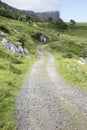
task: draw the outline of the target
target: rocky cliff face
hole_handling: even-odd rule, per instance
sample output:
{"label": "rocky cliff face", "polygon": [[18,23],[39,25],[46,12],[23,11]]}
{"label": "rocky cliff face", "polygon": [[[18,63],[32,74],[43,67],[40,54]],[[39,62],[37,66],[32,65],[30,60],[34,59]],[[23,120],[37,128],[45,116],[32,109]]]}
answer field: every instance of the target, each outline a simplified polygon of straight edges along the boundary
{"label": "rocky cliff face", "polygon": [[1,2],[1,0],[0,1],[0,15],[3,15],[3,7],[5,12],[6,13],[6,12],[10,12],[9,13],[9,16],[8,13],[4,15],[6,16],[4,17],[6,17],[10,16],[8,17],[13,18],[13,13],[17,18],[18,15],[22,16],[23,15],[24,16],[25,14],[25,16],[29,14],[29,15],[35,17],[33,18],[38,18],[38,17],[42,19],[46,18],[51,17],[54,19],[56,19],[60,18],[60,12],[59,11],[55,11],[41,12],[36,12],[29,10],[20,10],[8,5],[9,4],[7,4],[3,2]]}
{"label": "rocky cliff face", "polygon": [[58,11],[51,11],[47,12],[40,12],[36,13],[38,17],[44,19],[45,18],[52,17],[54,19],[59,19],[60,17],[60,12]]}
{"label": "rocky cliff face", "polygon": [[28,14],[32,15],[37,16],[37,15],[34,11],[28,10],[20,10],[23,12],[27,14]]}

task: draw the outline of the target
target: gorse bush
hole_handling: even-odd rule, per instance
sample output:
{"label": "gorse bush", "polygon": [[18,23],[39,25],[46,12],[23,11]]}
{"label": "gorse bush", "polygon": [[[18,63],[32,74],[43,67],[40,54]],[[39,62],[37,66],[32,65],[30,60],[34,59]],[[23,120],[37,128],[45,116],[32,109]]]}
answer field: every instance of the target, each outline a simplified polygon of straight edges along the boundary
{"label": "gorse bush", "polygon": [[40,40],[40,38],[42,35],[48,39],[49,39],[47,36],[40,32],[38,32],[31,35],[31,36],[33,39]]}
{"label": "gorse bush", "polygon": [[6,33],[10,33],[9,29],[4,25],[0,25],[0,30]]}
{"label": "gorse bush", "polygon": [[32,34],[31,37],[37,40],[40,40],[40,36],[43,35],[41,32],[39,32]]}

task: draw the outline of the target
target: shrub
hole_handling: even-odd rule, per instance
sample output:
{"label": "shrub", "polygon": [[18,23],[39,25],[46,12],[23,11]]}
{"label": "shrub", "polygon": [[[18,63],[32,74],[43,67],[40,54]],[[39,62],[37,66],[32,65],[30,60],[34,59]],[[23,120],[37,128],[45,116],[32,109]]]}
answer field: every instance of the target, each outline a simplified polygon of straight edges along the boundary
{"label": "shrub", "polygon": [[30,36],[33,38],[37,40],[40,40],[40,36],[43,35],[48,39],[50,39],[48,37],[40,32],[38,32]]}
{"label": "shrub", "polygon": [[0,30],[6,33],[10,33],[8,29],[5,25],[0,25]]}
{"label": "shrub", "polygon": [[36,33],[30,36],[33,38],[37,40],[39,40],[41,35],[43,35],[43,34],[39,32],[37,33]]}

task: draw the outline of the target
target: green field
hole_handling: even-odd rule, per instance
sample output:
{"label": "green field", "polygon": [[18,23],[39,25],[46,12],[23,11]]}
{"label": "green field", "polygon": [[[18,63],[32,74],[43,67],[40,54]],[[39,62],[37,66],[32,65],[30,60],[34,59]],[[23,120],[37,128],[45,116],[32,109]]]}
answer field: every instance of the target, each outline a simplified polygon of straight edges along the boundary
{"label": "green field", "polygon": [[[86,38],[87,40],[87,23],[85,22],[83,23],[76,23],[75,28],[74,30],[69,31],[72,36],[74,36],[82,38]],[[69,33],[68,32],[68,34],[69,34]]]}
{"label": "green field", "polygon": [[59,41],[54,42],[50,43],[49,48],[48,46],[48,50],[54,54],[55,58],[56,64],[58,71],[65,82],[67,82],[73,86],[77,86],[78,87],[83,91],[87,93],[87,63],[83,65],[78,63],[79,57],[85,57],[83,56],[87,55],[87,23],[77,23],[75,30],[73,30],[72,35],[69,33],[65,34],[62,36],[61,36]]}

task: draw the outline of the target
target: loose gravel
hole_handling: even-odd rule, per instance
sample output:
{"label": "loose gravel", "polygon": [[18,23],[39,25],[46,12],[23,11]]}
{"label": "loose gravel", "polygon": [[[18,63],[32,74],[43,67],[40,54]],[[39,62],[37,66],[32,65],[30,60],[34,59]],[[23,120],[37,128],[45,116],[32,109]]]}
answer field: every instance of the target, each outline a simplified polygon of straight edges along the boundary
{"label": "loose gravel", "polygon": [[[52,55],[44,51],[43,46],[39,46],[37,49],[37,50],[40,55],[41,56],[39,61],[35,64],[34,64],[20,93],[16,100],[16,115],[18,122],[18,126],[17,130],[87,130],[87,94],[84,93],[79,90],[78,88],[72,87],[62,81],[59,76],[56,70],[54,58]],[[48,56],[48,60],[45,64],[44,61],[46,56]],[[43,71],[47,73],[45,74],[47,75],[43,76],[41,74]]]}

